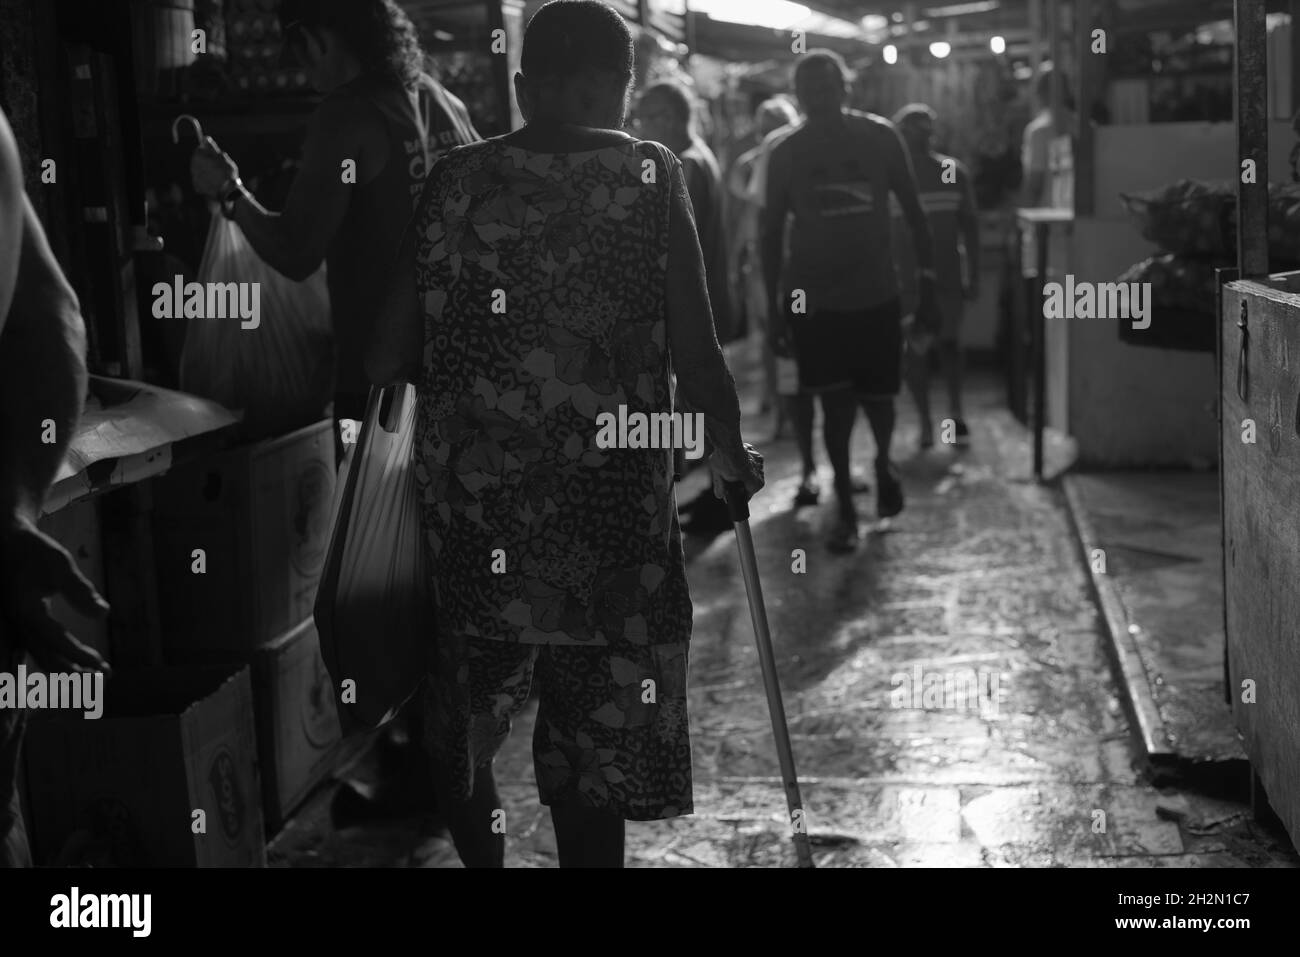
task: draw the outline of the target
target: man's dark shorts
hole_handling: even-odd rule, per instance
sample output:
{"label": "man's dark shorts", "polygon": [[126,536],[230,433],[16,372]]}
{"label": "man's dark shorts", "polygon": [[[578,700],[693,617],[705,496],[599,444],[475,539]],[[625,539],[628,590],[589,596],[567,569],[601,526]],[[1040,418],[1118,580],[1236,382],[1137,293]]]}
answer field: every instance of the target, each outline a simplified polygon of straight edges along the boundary
{"label": "man's dark shorts", "polygon": [[791,315],[789,319],[792,340],[799,369],[800,385],[803,392],[813,394],[848,389],[865,398],[892,398],[900,392],[903,341],[901,304],[897,299],[879,306],[847,312],[821,311],[806,315]]}

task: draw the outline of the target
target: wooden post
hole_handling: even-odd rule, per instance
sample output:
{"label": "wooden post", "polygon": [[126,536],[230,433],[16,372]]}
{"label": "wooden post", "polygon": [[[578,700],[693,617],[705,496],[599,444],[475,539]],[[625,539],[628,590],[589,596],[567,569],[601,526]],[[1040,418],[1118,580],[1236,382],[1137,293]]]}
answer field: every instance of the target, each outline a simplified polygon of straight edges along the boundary
{"label": "wooden post", "polygon": [[[908,0],[904,4],[904,29],[903,42],[898,44],[900,54],[899,61],[907,65],[910,80],[916,69],[914,60],[915,54],[915,41],[916,3],[912,0]],[[909,98],[913,91],[909,90]]]}
{"label": "wooden post", "polygon": [[1053,67],[1050,85],[1050,106],[1054,118],[1059,116],[1063,100],[1061,50],[1061,15],[1059,0],[1047,0],[1048,57]]}
{"label": "wooden post", "polygon": [[[1095,211],[1095,135],[1091,114],[1092,105],[1098,94],[1104,59],[1108,54],[1099,54],[1092,51],[1092,33],[1096,26],[1094,0],[1076,0],[1075,24],[1075,45],[1078,76],[1076,82],[1077,130],[1073,160],[1073,187],[1075,216],[1092,216]],[[1105,42],[1111,42],[1108,35]]]}
{"label": "wooden post", "polygon": [[1043,17],[1042,4],[1045,0],[1028,0],[1029,14],[1029,62],[1032,77],[1037,77],[1043,58],[1042,53]]}
{"label": "wooden post", "polygon": [[1036,233],[1037,273],[1035,284],[1038,292],[1036,309],[1031,310],[1030,319],[1034,329],[1034,371],[1035,409],[1033,463],[1035,479],[1041,483],[1044,473],[1044,441],[1047,417],[1046,406],[1046,311],[1042,306],[1044,289],[1047,281],[1048,259],[1048,245],[1050,238],[1050,226],[1041,222],[1034,225]]}
{"label": "wooden post", "polygon": [[1300,111],[1300,0],[1289,0],[1290,28],[1290,62],[1291,70],[1289,80],[1289,86],[1291,93],[1291,100],[1290,107],[1293,114]]}
{"label": "wooden post", "polygon": [[[1227,350],[1223,309],[1225,285],[1239,278],[1237,270],[1230,267],[1220,267],[1215,269],[1216,277],[1216,377],[1217,387],[1216,418],[1219,434],[1219,463],[1226,461],[1223,447],[1225,439],[1223,424],[1223,398],[1226,385],[1224,360]],[[1225,513],[1225,471],[1221,464],[1218,473],[1220,512],[1220,525],[1221,587],[1224,595],[1228,595],[1228,576],[1227,517]],[[1222,625],[1224,637],[1223,668],[1224,694],[1225,704],[1232,710],[1233,700],[1229,649],[1228,618],[1227,601],[1224,600],[1222,612]]]}
{"label": "wooden post", "polygon": [[[1238,206],[1238,269],[1242,279],[1268,275],[1269,270],[1268,243],[1268,132],[1266,26],[1265,6],[1257,0],[1234,0],[1235,44],[1234,69],[1235,75],[1238,166],[1236,175]],[[1255,163],[1254,182],[1243,184],[1243,165],[1249,160]]]}

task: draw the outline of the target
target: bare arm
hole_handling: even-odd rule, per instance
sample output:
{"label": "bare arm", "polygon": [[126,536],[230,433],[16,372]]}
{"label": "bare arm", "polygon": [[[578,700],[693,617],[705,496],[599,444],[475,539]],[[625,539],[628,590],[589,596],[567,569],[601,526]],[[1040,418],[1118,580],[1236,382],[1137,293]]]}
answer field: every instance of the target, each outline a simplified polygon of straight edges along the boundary
{"label": "bare arm", "polygon": [[[49,246],[43,228],[25,195],[20,260],[7,323],[0,341],[0,489],[0,512],[34,523],[39,518],[44,495],[61,464],[82,410],[87,383],[85,331],[77,296],[65,278]],[[42,441],[52,423],[54,442]]]}
{"label": "bare arm", "polygon": [[[67,671],[108,667],[99,655],[79,642],[51,617],[45,598],[62,593],[79,612],[99,617],[108,608],[65,550],[37,528],[45,494],[63,459],[82,410],[87,381],[84,326],[76,296],[55,259],[35,211],[22,191],[21,171],[11,133],[0,112],[0,190],[3,194],[4,239],[0,241],[0,291],[5,309],[0,316],[0,638],[0,659],[14,651],[28,651],[42,669]],[[9,757],[0,755],[0,773],[9,774]],[[15,205],[21,205],[21,218],[15,215]]]}
{"label": "bare arm", "polygon": [[1022,156],[1023,182],[1018,206],[1032,208],[1040,205],[1046,179],[1048,160],[1048,137],[1043,127],[1032,125],[1025,130],[1022,145]]}
{"label": "bare arm", "polygon": [[[366,358],[366,372],[372,383],[383,386],[404,382],[418,383],[421,369],[423,349],[423,318],[416,282],[417,224],[422,216],[418,212],[405,229],[393,269],[384,287],[384,298],[377,318],[374,337]],[[426,196],[431,187],[426,183]]]}
{"label": "bare arm", "polygon": [[[346,215],[353,190],[376,176],[388,158],[385,138],[373,128],[377,119],[357,100],[326,101],[312,118],[302,152],[302,162],[281,212],[269,212],[245,189],[235,208],[235,220],[260,258],[281,274],[298,282],[307,279],[319,268]],[[196,154],[194,162],[196,188],[212,196],[233,165],[228,157],[216,156],[203,147]],[[345,162],[355,163],[354,182],[344,182]],[[206,169],[206,183],[200,182]]]}
{"label": "bare arm", "polygon": [[970,177],[966,167],[958,163],[958,175],[961,186],[962,198],[958,213],[958,218],[962,233],[968,271],[967,288],[973,295],[978,291],[980,276],[981,235],[977,206]]}
{"label": "bare arm", "polygon": [[905,147],[899,134],[890,126],[886,140],[887,146],[887,166],[891,191],[897,198],[912,238],[916,267],[921,274],[933,276],[934,263],[931,231],[921,203],[913,170]]}
{"label": "bare arm", "polygon": [[760,243],[764,283],[771,310],[770,321],[776,323],[783,320],[786,311],[777,303],[784,250],[785,223],[790,211],[790,175],[788,155],[785,150],[771,148],[766,156],[757,162],[766,164],[765,183],[760,184],[763,191],[763,207],[760,222]]}
{"label": "bare arm", "polygon": [[22,186],[21,165],[15,141],[4,114],[0,111],[0,336],[3,334],[17,279],[24,230],[25,202]]}

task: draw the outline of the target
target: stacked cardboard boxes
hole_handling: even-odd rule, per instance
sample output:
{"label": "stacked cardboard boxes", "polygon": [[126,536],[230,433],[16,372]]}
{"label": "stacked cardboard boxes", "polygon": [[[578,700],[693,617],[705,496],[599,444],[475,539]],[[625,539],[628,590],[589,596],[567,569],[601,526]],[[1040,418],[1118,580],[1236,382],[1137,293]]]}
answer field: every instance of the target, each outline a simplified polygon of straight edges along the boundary
{"label": "stacked cardboard boxes", "polygon": [[138,867],[265,867],[265,840],[258,781],[250,681],[247,667],[213,667],[135,670],[118,674],[104,684],[99,718],[89,718],[77,711],[33,711],[23,751],[30,800],[26,815],[35,861],[46,866]]}
{"label": "stacked cardboard boxes", "polygon": [[224,661],[247,665],[250,669],[264,814],[271,835],[330,771],[341,733],[331,684],[321,658],[311,614],[328,544],[335,488],[333,423],[324,421],[285,436],[236,449],[161,477],[155,492],[155,550],[166,657],[173,663]]}

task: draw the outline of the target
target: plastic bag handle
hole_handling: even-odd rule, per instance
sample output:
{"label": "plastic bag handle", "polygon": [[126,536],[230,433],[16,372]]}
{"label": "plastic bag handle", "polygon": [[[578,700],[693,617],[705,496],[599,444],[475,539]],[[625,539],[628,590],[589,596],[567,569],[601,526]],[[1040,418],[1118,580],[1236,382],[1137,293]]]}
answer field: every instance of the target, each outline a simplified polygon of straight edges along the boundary
{"label": "plastic bag handle", "polygon": [[215,140],[205,134],[199,120],[191,114],[181,114],[174,119],[171,130],[173,143],[178,145],[180,141],[180,125],[184,122],[188,122],[193,129],[200,147],[205,145],[214,152],[223,152]]}
{"label": "plastic bag handle", "polygon": [[180,124],[183,122],[189,122],[193,129],[197,140],[201,144],[207,141],[202,128],[201,123],[197,118],[190,114],[180,114],[174,120],[171,129],[172,140],[175,145],[178,145],[180,141]]}
{"label": "plastic bag handle", "polygon": [[382,388],[379,400],[379,410],[376,424],[386,432],[390,434],[396,433],[401,423],[403,414],[406,395],[406,383],[399,383]]}

